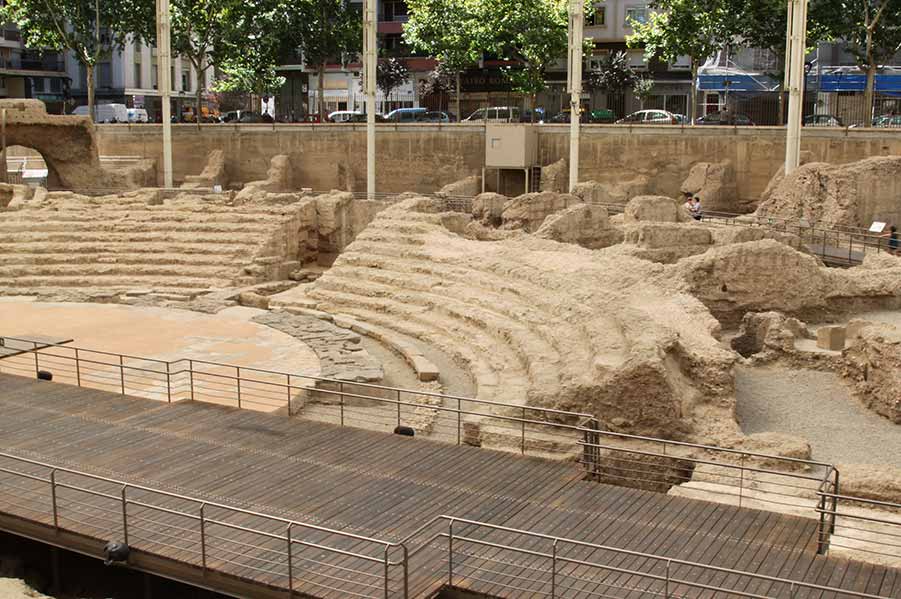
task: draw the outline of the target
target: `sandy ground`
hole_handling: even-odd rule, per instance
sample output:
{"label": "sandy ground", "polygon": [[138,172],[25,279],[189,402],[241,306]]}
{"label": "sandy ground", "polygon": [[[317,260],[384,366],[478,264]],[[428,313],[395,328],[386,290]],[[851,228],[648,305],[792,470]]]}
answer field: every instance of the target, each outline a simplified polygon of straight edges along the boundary
{"label": "sandy ground", "polygon": [[806,438],[811,443],[814,459],[837,463],[858,463],[885,464],[901,468],[901,427],[870,411],[852,397],[844,383],[833,373],[808,370],[792,370],[774,367],[758,368],[739,366],[736,371],[737,417],[743,431],[748,434],[768,431],[788,433]]}
{"label": "sandy ground", "polygon": [[17,336],[41,335],[71,338],[74,346],[167,360],[192,358],[274,370],[319,374],[319,362],[313,351],[299,340],[264,325],[248,321],[261,311],[245,308],[232,308],[213,315],[182,310],[103,304],[19,302],[0,302],[0,335]]}
{"label": "sandy ground", "polygon": [[22,580],[9,578],[0,578],[0,599],[50,599],[48,596],[41,594],[27,586]]}

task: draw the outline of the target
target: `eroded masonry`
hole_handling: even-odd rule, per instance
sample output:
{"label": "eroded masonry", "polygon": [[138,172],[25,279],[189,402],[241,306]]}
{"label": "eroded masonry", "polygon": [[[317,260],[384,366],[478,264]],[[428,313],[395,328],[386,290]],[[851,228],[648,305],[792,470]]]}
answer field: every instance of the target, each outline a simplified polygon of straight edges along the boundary
{"label": "eroded masonry", "polygon": [[[562,193],[554,165],[541,175],[544,190],[512,197],[482,190],[477,175],[431,194],[405,193],[372,199],[346,191],[300,191],[292,178],[292,156],[273,156],[265,179],[243,182],[230,177],[229,156],[213,149],[205,168],[175,191],[143,187],[148,166],[134,167],[123,182],[103,170],[104,186],[133,187],[130,191],[83,193],[4,185],[0,199],[0,334],[26,333],[18,313],[39,316],[42,305],[101,303],[135,311],[161,309],[235,315],[301,342],[315,354],[319,374],[357,392],[353,426],[390,431],[394,407],[365,399],[365,384],[380,384],[424,392],[404,422],[418,435],[445,441],[455,434],[441,416],[442,394],[491,401],[462,415],[462,443],[515,452],[527,443],[495,417],[541,408],[588,414],[635,452],[653,445],[645,436],[840,465],[845,493],[892,503],[901,500],[901,256],[890,238],[866,232],[874,219],[900,225],[901,156],[877,157],[842,165],[810,162],[787,178],[777,173],[758,202],[742,202],[743,216],[716,214],[714,209],[737,209],[731,164],[696,163],[667,194],[653,193],[646,177],[629,174],[618,180],[580,183],[572,194]],[[672,474],[662,487],[671,493],[717,500],[705,492],[721,475],[666,463]],[[40,147],[56,178],[73,189],[100,164],[75,167],[71,156],[59,149]],[[289,407],[298,417],[334,421],[334,394],[314,391],[298,395]],[[528,442],[535,455],[557,459],[581,459],[567,438],[536,434]],[[701,196],[704,209],[697,220],[683,204],[682,193]],[[36,141],[39,124],[29,124],[17,139]],[[77,142],[83,123],[63,124]],[[811,489],[796,491],[800,502],[815,496]],[[762,493],[769,482],[763,477],[754,483]],[[901,518],[887,506],[884,517]],[[90,140],[79,151],[91,155]]]}

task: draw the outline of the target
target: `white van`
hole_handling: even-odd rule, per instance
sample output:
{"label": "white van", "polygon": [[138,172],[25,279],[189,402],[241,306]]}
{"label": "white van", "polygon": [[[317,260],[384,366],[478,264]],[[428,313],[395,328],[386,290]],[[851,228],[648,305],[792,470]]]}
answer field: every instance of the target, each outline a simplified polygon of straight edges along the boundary
{"label": "white van", "polygon": [[[97,123],[129,123],[128,108],[123,104],[110,103],[108,104],[96,104],[94,107],[94,121]],[[75,108],[72,114],[82,116],[88,116],[88,107],[84,105]]]}
{"label": "white van", "polygon": [[129,123],[145,123],[149,122],[148,114],[146,109],[140,108],[127,108],[128,120]]}

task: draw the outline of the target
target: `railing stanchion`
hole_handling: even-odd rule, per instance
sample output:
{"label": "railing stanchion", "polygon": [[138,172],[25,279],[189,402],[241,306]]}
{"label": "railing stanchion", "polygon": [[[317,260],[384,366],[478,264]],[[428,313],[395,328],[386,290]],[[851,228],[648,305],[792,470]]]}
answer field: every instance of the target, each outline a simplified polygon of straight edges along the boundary
{"label": "railing stanchion", "polygon": [[834,493],[832,498],[831,509],[830,534],[834,534],[837,514],[838,496],[840,494],[839,485],[839,472],[837,468],[834,468]]}
{"label": "railing stanchion", "polygon": [[457,446],[461,445],[462,439],[462,416],[461,399],[457,398]]}
{"label": "railing stanchion", "polygon": [[340,426],[344,427],[345,423],[345,403],[343,391],[343,381],[339,381],[339,393],[340,415]]}
{"label": "railing stanchion", "polygon": [[190,394],[190,398],[193,402],[194,398],[195,400],[194,389],[193,362],[193,360],[189,358],[189,376]]}
{"label": "railing stanchion", "polygon": [[403,595],[404,599],[409,599],[409,561],[408,550],[406,544],[402,544],[403,556]]}
{"label": "railing stanchion", "polygon": [[35,368],[35,372],[36,378],[39,374],[39,360],[37,344],[36,342],[32,342]]}
{"label": "railing stanchion", "polygon": [[525,431],[525,423],[526,417],[525,408],[523,407],[521,411],[522,415],[521,426],[521,454],[525,456],[525,446],[526,442]]}
{"label": "railing stanchion", "polygon": [[292,413],[292,394],[291,375],[287,373],[287,396],[288,416],[290,417]]}
{"label": "railing stanchion", "polygon": [[286,530],[287,548],[288,581],[289,597],[294,597],[293,570],[293,552],[292,529],[293,523],[289,523]]}
{"label": "railing stanchion", "polygon": [[240,410],[241,406],[241,376],[240,371],[241,371],[240,367],[236,367],[236,374],[237,396],[237,405]]}
{"label": "railing stanchion", "polygon": [[77,386],[81,387],[80,364],[79,352],[78,348],[75,348],[75,356],[76,378]]}
{"label": "railing stanchion", "polygon": [[[120,380],[121,395],[125,395],[124,369],[124,358],[120,353],[119,358]],[[168,381],[167,386],[168,388]]]}
{"label": "railing stanchion", "polygon": [[127,502],[126,493],[128,485],[124,484],[121,490],[121,495],[123,527],[123,541],[127,546],[129,543],[128,535],[127,514]]}
{"label": "railing stanchion", "polygon": [[746,454],[742,453],[740,457],[740,470],[739,493],[739,500],[738,507],[741,508],[742,507],[743,495],[744,473],[745,469],[745,458]]}
{"label": "railing stanchion", "polygon": [[399,427],[401,424],[401,393],[400,389],[397,389],[396,394],[396,398],[397,404],[396,402],[397,412],[397,426]]}
{"label": "railing stanchion", "polygon": [[52,513],[54,527],[58,533],[59,528],[57,500],[56,481],[56,470],[54,467],[50,473],[51,498],[52,506]]}
{"label": "railing stanchion", "polygon": [[669,599],[670,594],[669,593],[670,575],[671,561],[667,559],[666,565],[665,580],[664,599]]}
{"label": "railing stanchion", "polygon": [[202,569],[206,574],[207,566],[206,541],[205,534],[205,503],[201,503],[199,514],[200,520],[200,533],[202,565]]}
{"label": "railing stanchion", "polygon": [[389,586],[390,577],[389,566],[389,545],[385,545],[384,550],[383,562],[384,566],[384,570],[383,574],[384,578],[384,599],[389,599],[389,593],[390,595]]}
{"label": "railing stanchion", "polygon": [[449,518],[448,541],[448,587],[452,588],[453,584],[453,532],[454,518]]}
{"label": "railing stanchion", "polygon": [[556,585],[557,547],[559,539],[555,538],[553,542],[552,549],[552,557],[551,580],[551,599],[556,599]]}
{"label": "railing stanchion", "polygon": [[167,360],[166,365],[166,371],[167,393],[167,403],[171,403],[172,399],[171,390],[171,381],[170,364]]}

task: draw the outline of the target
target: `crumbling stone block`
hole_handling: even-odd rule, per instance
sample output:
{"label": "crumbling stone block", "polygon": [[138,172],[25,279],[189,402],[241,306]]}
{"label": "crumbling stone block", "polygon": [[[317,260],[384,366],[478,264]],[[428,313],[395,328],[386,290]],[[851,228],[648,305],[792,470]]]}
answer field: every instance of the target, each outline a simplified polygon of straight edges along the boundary
{"label": "crumbling stone block", "polygon": [[670,222],[687,222],[691,220],[691,216],[674,199],[664,196],[648,196],[637,196],[627,203],[624,213],[624,223],[628,224],[643,221]]}
{"label": "crumbling stone block", "polygon": [[840,326],[827,326],[817,329],[817,347],[828,350],[835,351],[841,351],[845,347],[846,333],[845,328]]}

